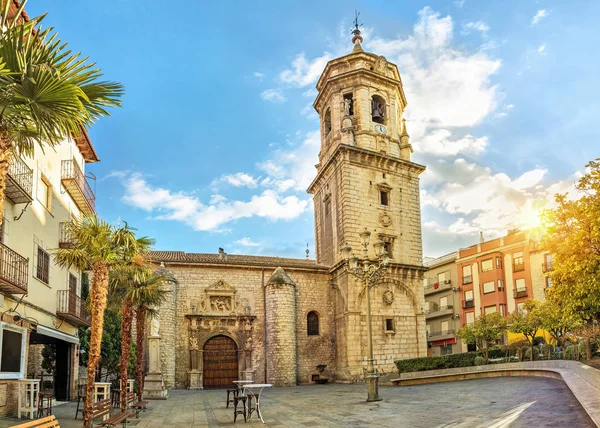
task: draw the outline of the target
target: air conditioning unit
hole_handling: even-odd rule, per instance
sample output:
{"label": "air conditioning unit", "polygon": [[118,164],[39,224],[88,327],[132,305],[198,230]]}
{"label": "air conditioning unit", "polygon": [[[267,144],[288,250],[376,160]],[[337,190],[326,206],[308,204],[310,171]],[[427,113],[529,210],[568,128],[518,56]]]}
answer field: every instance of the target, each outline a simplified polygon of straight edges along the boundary
{"label": "air conditioning unit", "polygon": [[459,319],[460,318],[460,314],[458,313],[457,312],[454,316],[455,319]]}
{"label": "air conditioning unit", "polygon": [[452,290],[455,291],[455,292],[460,291],[460,287],[458,285],[457,287],[453,287]]}

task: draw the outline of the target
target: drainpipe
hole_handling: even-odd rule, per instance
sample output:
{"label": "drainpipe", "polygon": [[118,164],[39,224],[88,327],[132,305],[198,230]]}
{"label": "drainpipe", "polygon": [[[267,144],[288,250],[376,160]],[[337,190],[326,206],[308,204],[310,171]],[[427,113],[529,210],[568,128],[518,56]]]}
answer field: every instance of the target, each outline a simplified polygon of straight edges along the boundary
{"label": "drainpipe", "polygon": [[262,278],[262,282],[263,306],[263,342],[264,344],[263,349],[264,379],[264,383],[267,383],[267,336],[266,313],[266,304],[265,281],[265,275],[264,268],[261,269]]}

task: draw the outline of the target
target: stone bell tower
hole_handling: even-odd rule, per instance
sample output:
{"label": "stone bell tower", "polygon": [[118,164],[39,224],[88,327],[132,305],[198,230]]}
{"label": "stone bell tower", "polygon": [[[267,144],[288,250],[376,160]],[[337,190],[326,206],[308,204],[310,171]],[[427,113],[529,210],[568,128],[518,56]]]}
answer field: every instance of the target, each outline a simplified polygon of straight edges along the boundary
{"label": "stone bell tower", "polygon": [[[381,240],[392,260],[386,276],[372,289],[371,296],[375,368],[384,372],[393,370],[393,359],[426,356],[425,314],[423,316],[422,250],[419,176],[426,168],[411,161],[412,148],[403,114],[407,103],[398,68],[383,57],[363,51],[360,30],[355,26],[352,53],[331,61],[327,64],[317,84],[318,94],[314,103],[321,125],[321,147],[316,177],[307,191],[314,195],[316,246],[316,261],[333,267],[333,286],[336,291],[336,328],[338,377],[352,379],[360,377],[366,364],[366,325],[364,285],[345,271],[340,249],[347,242],[359,253],[361,248],[360,233],[366,229],[371,232],[371,241]],[[376,257],[371,246],[369,257]]]}

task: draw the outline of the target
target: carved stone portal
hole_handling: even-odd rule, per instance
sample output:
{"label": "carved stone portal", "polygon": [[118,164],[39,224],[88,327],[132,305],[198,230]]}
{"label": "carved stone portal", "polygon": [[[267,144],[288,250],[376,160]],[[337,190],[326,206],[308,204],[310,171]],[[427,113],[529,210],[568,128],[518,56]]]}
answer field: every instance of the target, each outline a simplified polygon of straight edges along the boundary
{"label": "carved stone portal", "polygon": [[221,279],[205,290],[205,294],[191,314],[185,315],[189,322],[188,326],[190,365],[188,383],[189,389],[203,389],[203,360],[204,344],[212,337],[222,335],[229,337],[235,341],[238,351],[238,358],[239,378],[252,378],[254,371],[252,366],[253,334],[253,326],[255,318],[252,308],[247,299],[239,298],[236,289]]}

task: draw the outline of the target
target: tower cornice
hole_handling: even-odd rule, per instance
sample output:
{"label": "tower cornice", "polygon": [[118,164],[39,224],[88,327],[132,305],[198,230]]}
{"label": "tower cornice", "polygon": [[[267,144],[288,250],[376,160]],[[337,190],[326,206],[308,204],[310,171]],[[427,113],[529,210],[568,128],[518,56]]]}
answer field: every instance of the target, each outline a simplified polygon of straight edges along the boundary
{"label": "tower cornice", "polygon": [[426,167],[416,163],[366,149],[358,147],[341,144],[335,150],[323,166],[321,165],[314,180],[311,183],[307,190],[307,193],[314,194],[314,187],[329,168],[331,164],[336,163],[339,156],[344,154],[353,155],[359,158],[361,164],[368,164],[375,168],[392,168],[395,166],[401,166],[409,172],[419,175],[425,171]]}

